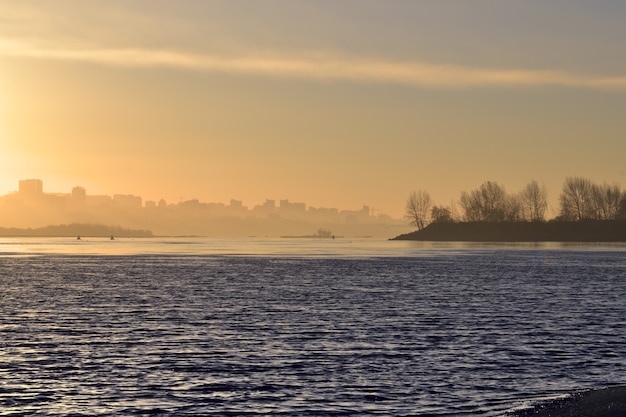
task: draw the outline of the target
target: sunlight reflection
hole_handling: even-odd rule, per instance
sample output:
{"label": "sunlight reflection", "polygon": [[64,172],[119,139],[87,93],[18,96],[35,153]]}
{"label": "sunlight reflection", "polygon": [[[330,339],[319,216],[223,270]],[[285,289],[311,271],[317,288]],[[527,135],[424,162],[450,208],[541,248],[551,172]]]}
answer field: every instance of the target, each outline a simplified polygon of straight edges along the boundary
{"label": "sunlight reflection", "polygon": [[563,244],[550,242],[542,243],[524,244],[453,242],[428,242],[394,241],[375,239],[296,239],[264,238],[228,239],[165,237],[145,238],[119,238],[114,240],[104,237],[83,237],[80,241],[73,237],[40,238],[24,237],[0,237],[0,257],[14,257],[44,255],[92,255],[115,256],[142,255],[168,255],[191,256],[196,255],[237,256],[257,256],[307,258],[361,258],[384,257],[420,257],[446,254],[450,256],[480,252],[486,250],[581,250],[626,251],[626,244]]}

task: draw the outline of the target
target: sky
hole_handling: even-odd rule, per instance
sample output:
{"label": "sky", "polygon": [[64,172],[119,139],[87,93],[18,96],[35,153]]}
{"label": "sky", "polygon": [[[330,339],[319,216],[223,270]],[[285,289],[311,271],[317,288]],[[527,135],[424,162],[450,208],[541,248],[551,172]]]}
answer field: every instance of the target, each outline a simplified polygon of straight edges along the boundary
{"label": "sky", "polygon": [[547,186],[551,199],[549,216],[556,215],[558,195],[566,176],[583,176],[595,181],[626,185],[626,24],[626,2],[619,0],[558,0],[536,1],[482,0],[197,0],[60,0],[54,1],[0,0],[0,195],[16,191],[19,179],[42,178],[45,192],[70,192],[73,186],[84,186],[89,194],[136,194],[147,200],[224,202],[236,199],[251,207],[270,199],[306,202],[309,206],[357,209],[367,204],[377,212],[401,217],[410,191],[425,189],[437,204],[448,205],[489,179],[515,193],[534,178]]}

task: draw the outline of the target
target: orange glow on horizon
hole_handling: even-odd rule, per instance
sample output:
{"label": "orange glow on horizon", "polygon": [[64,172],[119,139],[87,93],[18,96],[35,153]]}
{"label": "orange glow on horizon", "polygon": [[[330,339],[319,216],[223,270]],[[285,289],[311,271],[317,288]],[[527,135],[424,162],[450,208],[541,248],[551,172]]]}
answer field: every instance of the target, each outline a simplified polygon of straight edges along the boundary
{"label": "orange glow on horizon", "polygon": [[[107,1],[88,2],[0,4],[0,98],[0,195],[16,190],[19,179],[41,178],[46,192],[67,193],[76,185],[95,195],[132,194],[147,200],[175,203],[186,200],[228,204],[231,198],[251,207],[268,199],[304,202],[310,206],[353,210],[368,205],[377,213],[402,218],[406,197],[415,189],[427,190],[437,205],[453,205],[463,190],[470,190],[489,180],[503,184],[512,194],[534,178],[546,184],[554,208],[565,176],[584,176],[594,181],[626,184],[626,172],[623,168],[626,92],[621,51],[624,29],[622,14],[572,5],[566,12],[572,16],[583,12],[593,38],[564,23],[562,9],[552,5],[536,26],[524,25],[511,32],[500,21],[517,22],[518,8],[535,17],[535,6],[521,2],[488,9],[489,14],[473,14],[481,8],[470,4],[452,8],[440,2],[406,2],[391,9],[375,2],[360,6],[356,16],[345,3],[275,2],[274,8],[251,3],[244,9],[227,1],[199,2],[189,9],[163,3],[146,9],[122,1],[113,8]],[[437,25],[414,23],[429,15]]]}

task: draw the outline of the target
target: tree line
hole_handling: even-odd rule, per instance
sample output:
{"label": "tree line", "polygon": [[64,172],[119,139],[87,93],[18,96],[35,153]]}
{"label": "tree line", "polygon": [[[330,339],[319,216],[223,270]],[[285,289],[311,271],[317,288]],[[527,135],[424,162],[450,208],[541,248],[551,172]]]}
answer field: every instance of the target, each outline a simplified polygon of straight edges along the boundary
{"label": "tree line", "polygon": [[[406,202],[405,219],[420,231],[430,223],[447,223],[459,221],[474,222],[545,222],[548,207],[547,188],[533,179],[518,193],[508,193],[502,185],[492,181],[483,182],[477,189],[462,192],[458,203],[462,211],[460,215],[450,206],[434,205],[428,192],[421,190],[411,192]],[[559,198],[559,214],[553,219],[559,221],[610,220],[626,219],[626,193],[618,184],[597,184],[583,177],[566,177]]]}

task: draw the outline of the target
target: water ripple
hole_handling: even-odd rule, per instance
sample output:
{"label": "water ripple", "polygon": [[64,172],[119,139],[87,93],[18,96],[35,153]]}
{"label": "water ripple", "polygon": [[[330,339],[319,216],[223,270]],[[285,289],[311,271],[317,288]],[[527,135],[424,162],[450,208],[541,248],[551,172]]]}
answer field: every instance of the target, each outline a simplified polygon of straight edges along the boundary
{"label": "water ripple", "polygon": [[583,387],[596,387],[624,380],[626,349],[626,266],[618,252],[484,250],[466,255],[401,258],[343,259],[194,256],[41,256],[29,258],[1,258],[0,272],[0,416],[42,413],[48,415],[393,415],[442,416],[499,415],[523,404]]}

